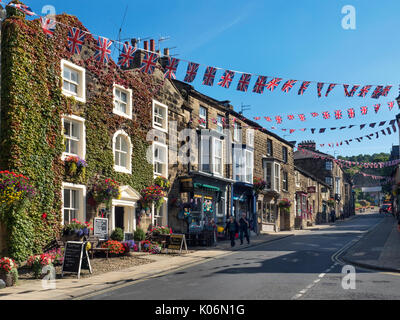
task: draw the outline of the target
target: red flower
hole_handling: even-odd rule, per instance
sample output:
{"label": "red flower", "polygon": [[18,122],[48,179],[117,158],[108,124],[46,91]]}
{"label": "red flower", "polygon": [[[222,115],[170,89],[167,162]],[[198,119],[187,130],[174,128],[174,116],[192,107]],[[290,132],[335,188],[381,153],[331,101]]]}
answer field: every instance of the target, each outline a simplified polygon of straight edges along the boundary
{"label": "red flower", "polygon": [[47,218],[47,214],[45,213],[42,214],[42,219],[46,219]]}

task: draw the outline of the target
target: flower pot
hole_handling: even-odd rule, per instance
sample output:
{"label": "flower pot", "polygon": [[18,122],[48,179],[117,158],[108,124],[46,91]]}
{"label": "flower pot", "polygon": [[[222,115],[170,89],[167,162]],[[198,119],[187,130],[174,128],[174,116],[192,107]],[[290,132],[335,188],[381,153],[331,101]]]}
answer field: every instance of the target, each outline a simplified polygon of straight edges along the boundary
{"label": "flower pot", "polygon": [[4,281],[6,285],[6,287],[11,287],[15,285],[14,280],[14,279],[11,273],[6,273],[2,271],[0,273],[0,279]]}

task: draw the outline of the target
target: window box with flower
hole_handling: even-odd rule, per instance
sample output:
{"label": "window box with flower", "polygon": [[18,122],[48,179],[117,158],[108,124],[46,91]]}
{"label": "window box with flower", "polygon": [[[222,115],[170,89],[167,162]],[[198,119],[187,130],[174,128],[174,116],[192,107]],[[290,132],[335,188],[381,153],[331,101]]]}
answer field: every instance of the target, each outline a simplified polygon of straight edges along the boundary
{"label": "window box with flower", "polygon": [[63,240],[66,241],[80,241],[84,239],[84,237],[88,237],[90,235],[90,231],[93,231],[93,228],[89,222],[82,223],[76,219],[72,219],[72,222],[64,226],[63,231]]}

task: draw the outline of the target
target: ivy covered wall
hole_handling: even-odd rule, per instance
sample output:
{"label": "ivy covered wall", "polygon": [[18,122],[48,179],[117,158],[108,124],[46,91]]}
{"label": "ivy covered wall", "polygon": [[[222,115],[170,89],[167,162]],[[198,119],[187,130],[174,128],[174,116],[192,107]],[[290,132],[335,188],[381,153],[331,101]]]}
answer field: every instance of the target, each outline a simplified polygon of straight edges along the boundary
{"label": "ivy covered wall", "polygon": [[[47,38],[42,31],[38,20],[28,21],[15,12],[9,12],[9,16],[2,24],[1,69],[2,73],[1,100],[0,169],[14,171],[28,176],[38,192],[36,198],[19,214],[9,213],[15,218],[7,229],[8,254],[21,261],[33,253],[39,253],[44,245],[57,236],[61,228],[62,213],[61,192],[62,182],[79,182],[67,176],[61,156],[64,149],[61,117],[65,114],[72,114],[85,118],[86,136],[86,159],[88,166],[84,180],[78,183],[88,185],[92,177],[97,174],[114,179],[122,185],[129,185],[139,191],[153,182],[153,166],[146,161],[146,150],[149,146],[145,136],[151,127],[152,98],[157,96],[163,90],[164,82],[157,78],[143,74],[136,70],[121,71],[112,60],[107,66],[95,61],[93,55],[96,41],[90,34],[86,35],[85,43],[80,55],[72,55],[67,48],[67,40],[68,28],[57,26],[54,37]],[[86,69],[86,103],[77,102],[72,98],[65,97],[61,90],[61,59],[66,59]],[[124,130],[130,137],[133,145],[132,160],[132,175],[117,173],[113,170],[114,163],[112,147],[112,137],[117,130]],[[113,83],[124,86],[132,90],[133,119],[131,120],[113,114]],[[86,30],[76,17],[65,15],[58,15],[55,20],[64,24]],[[43,213],[47,213],[47,218],[42,218]]]}

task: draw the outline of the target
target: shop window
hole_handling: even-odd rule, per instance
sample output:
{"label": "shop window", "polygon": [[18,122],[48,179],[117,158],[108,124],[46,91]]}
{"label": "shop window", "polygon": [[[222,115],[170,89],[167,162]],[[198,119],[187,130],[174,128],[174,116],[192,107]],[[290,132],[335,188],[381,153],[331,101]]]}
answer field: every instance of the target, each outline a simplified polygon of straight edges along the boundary
{"label": "shop window", "polygon": [[131,174],[131,164],[132,150],[132,146],[130,138],[124,131],[120,130],[114,134],[113,141],[114,165],[114,170],[118,172]]}
{"label": "shop window", "polygon": [[86,97],[85,78],[85,69],[65,60],[61,60],[62,82],[62,92],[65,96],[72,97],[81,102],[85,102]]}
{"label": "shop window", "polygon": [[68,116],[63,116],[62,121],[64,136],[64,140],[65,148],[61,159],[64,159],[68,156],[77,156],[81,158],[81,159],[85,159],[86,153],[86,148],[85,125],[85,119],[75,116],[72,115]]}
{"label": "shop window", "polygon": [[80,221],[85,221],[86,217],[85,216],[85,209],[86,187],[81,185],[76,185],[68,183],[63,183],[62,190],[63,224],[64,225],[71,223],[74,218]]}
{"label": "shop window", "polygon": [[113,112],[116,114],[129,119],[132,119],[132,90],[129,89],[125,89],[124,87],[114,84],[113,93],[114,91],[114,107]]}
{"label": "shop window", "polygon": [[154,100],[153,101],[153,127],[162,131],[167,132],[168,130],[168,107]]}

